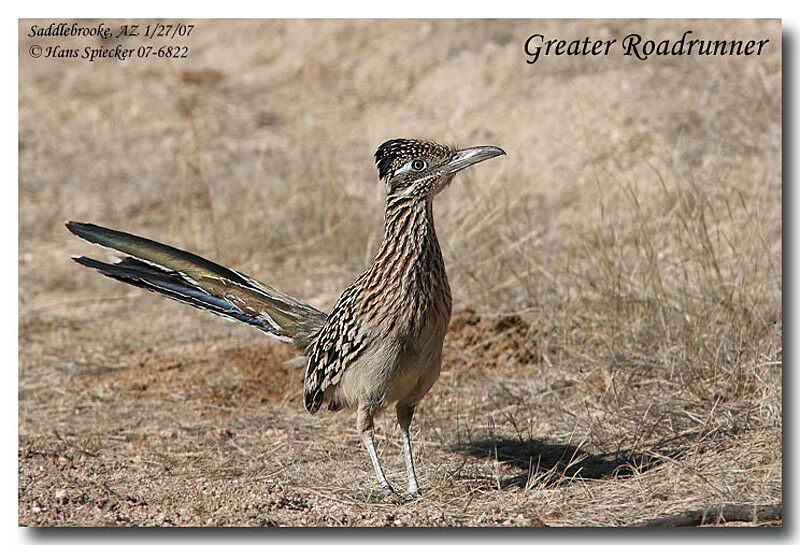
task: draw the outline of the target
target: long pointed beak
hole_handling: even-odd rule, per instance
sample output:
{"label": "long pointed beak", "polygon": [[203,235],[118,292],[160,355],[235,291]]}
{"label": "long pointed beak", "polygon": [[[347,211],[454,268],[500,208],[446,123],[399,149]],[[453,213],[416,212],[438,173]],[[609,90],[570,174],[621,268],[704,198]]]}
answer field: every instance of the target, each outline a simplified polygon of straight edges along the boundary
{"label": "long pointed beak", "polygon": [[444,171],[450,175],[461,170],[488,159],[501,155],[505,155],[505,151],[500,148],[492,146],[477,146],[458,150],[448,163],[443,166]]}

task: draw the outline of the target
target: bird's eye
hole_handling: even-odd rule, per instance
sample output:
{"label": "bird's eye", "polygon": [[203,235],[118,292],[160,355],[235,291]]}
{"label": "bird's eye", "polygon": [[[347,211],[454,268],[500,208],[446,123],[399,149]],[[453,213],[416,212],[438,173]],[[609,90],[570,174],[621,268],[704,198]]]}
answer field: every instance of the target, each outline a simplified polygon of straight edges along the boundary
{"label": "bird's eye", "polygon": [[411,164],[411,166],[412,170],[416,171],[420,171],[424,170],[427,166],[427,162],[425,160],[421,159],[414,159]]}

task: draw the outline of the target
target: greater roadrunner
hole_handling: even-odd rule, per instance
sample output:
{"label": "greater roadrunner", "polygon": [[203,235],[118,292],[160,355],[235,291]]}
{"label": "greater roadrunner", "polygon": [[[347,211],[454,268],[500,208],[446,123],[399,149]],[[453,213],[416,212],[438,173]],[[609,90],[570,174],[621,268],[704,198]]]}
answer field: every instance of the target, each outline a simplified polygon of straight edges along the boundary
{"label": "greater roadrunner", "polygon": [[436,143],[396,138],[382,144],[374,154],[380,178],[387,184],[384,238],[372,265],[344,291],[328,315],[292,297],[237,272],[190,253],[145,238],[86,223],[68,222],[66,228],[81,238],[122,252],[129,256],[115,263],[106,263],[83,256],[72,259],[109,277],[254,326],[281,341],[293,343],[307,359],[304,386],[305,408],[315,414],[324,403],[330,411],[344,407],[357,409],[357,429],[370,457],[383,495],[396,495],[385,476],[373,445],[374,416],[394,402],[404,448],[408,482],[406,498],[420,496],[414,468],[409,429],[416,405],[436,381],[440,371],[443,341],[451,312],[451,294],[434,225],[432,199],[450,183],[457,171],[504,153],[501,148],[485,146],[456,150]]}

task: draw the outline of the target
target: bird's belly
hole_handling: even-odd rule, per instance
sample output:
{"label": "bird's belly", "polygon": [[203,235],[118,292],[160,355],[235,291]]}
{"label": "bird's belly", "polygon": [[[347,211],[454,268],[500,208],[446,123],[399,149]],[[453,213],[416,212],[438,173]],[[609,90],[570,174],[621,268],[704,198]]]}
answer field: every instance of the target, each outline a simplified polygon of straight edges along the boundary
{"label": "bird's belly", "polygon": [[357,361],[353,362],[343,374],[341,382],[332,393],[339,406],[355,407],[362,402],[367,402],[378,407],[385,407],[397,401],[411,401],[415,402],[427,392],[438,377],[441,363],[442,346],[446,325],[431,322],[427,324],[415,335],[390,334],[378,342],[374,342]]}
{"label": "bird's belly", "polygon": [[403,401],[413,404],[426,394],[440,374],[443,341],[449,319],[449,308],[442,312],[440,308],[435,308],[429,305],[427,311],[422,317],[421,326],[411,337],[398,339],[400,345],[394,370],[396,377],[387,395],[387,402]]}
{"label": "bird's belly", "polygon": [[389,404],[396,402],[404,402],[410,405],[415,405],[429,390],[439,376],[441,365],[441,356],[425,360],[419,360],[413,365],[406,367],[398,374],[398,378],[393,384],[387,396],[386,403]]}

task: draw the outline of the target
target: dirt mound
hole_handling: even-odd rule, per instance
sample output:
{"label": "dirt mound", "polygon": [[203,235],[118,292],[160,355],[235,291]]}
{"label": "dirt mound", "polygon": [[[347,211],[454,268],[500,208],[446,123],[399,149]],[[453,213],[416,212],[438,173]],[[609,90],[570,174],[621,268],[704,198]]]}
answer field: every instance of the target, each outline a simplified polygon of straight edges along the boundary
{"label": "dirt mound", "polygon": [[113,364],[101,365],[95,364],[75,377],[86,389],[99,388],[117,399],[160,400],[177,392],[212,406],[223,408],[281,403],[301,394],[302,370],[290,368],[284,363],[295,356],[290,346],[265,342],[232,347],[211,343],[188,347],[178,347],[165,353],[154,351],[143,354],[139,353],[107,355],[105,359],[113,360]]}
{"label": "dirt mound", "polygon": [[221,351],[220,361],[225,361],[240,373],[237,381],[231,385],[231,392],[242,397],[249,402],[261,403],[282,401],[298,396],[302,389],[302,369],[293,369],[286,365],[286,361],[292,359],[296,355],[289,346],[278,344],[264,346],[260,345],[237,347]]}
{"label": "dirt mound", "polygon": [[535,363],[539,360],[530,325],[521,317],[515,314],[499,315],[480,315],[471,309],[464,309],[456,312],[452,318],[446,340],[446,357],[455,363],[477,365],[493,367],[499,365],[525,365]]}

